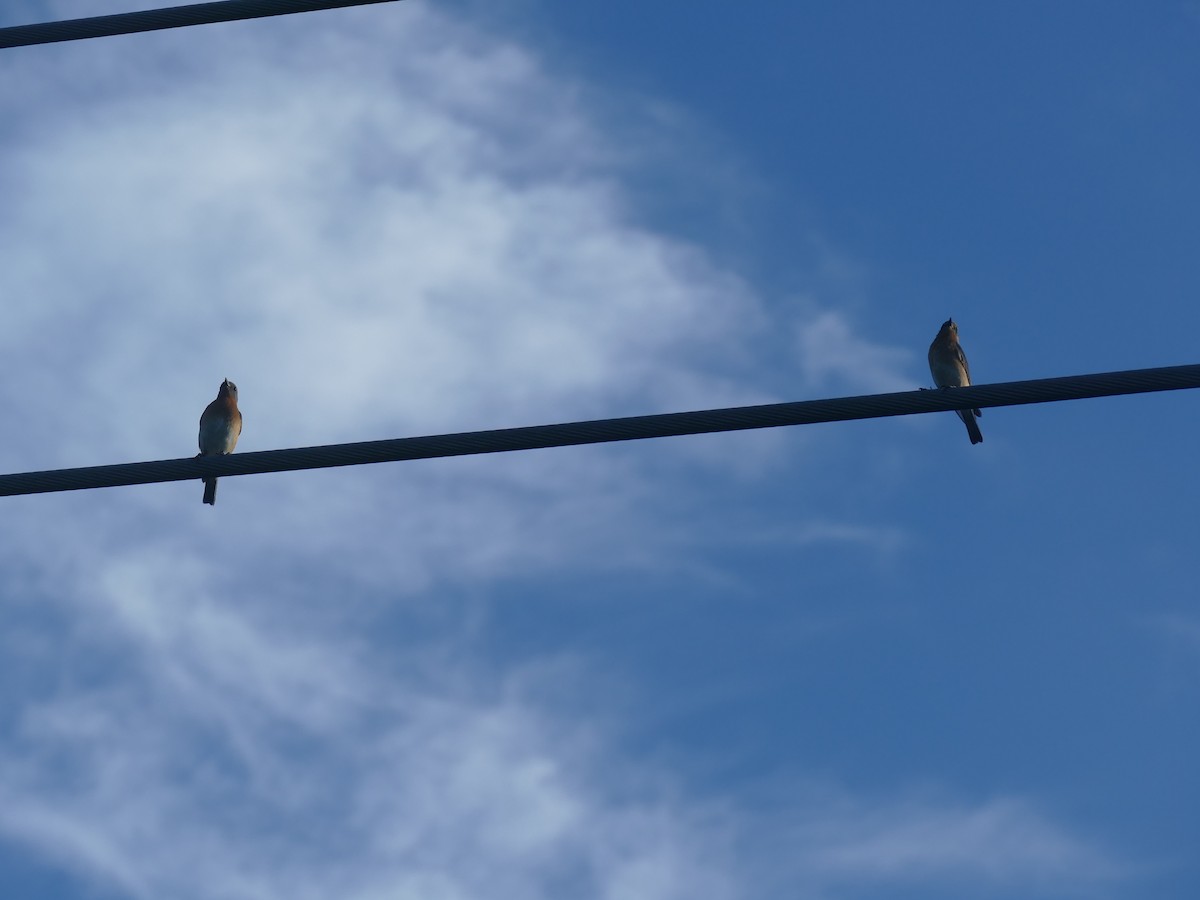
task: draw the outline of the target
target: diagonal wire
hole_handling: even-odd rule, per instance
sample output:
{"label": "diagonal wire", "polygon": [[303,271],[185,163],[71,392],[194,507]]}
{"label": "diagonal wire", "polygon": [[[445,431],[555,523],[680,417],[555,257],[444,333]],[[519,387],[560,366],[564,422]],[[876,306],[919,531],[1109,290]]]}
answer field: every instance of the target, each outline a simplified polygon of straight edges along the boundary
{"label": "diagonal wire", "polygon": [[502,452],[925,413],[971,408],[1008,406],[1200,387],[1200,364],[991,384],[943,390],[926,390],[631,417],[485,431],[254,452],[217,457],[190,458],[0,475],[0,496],[74,490],[241,475]]}
{"label": "diagonal wire", "polygon": [[40,23],[0,28],[0,49],[41,44],[145,32],[149,31],[266,17],[396,1],[392,0],[217,0],[210,2],[108,15]]}

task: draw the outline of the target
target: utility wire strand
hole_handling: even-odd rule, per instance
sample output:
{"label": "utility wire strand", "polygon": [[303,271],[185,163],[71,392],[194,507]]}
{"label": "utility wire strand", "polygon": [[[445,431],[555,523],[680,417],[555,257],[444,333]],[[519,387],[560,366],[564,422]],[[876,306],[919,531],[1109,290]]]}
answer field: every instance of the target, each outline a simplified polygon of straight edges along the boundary
{"label": "utility wire strand", "polygon": [[136,33],[180,27],[250,19],[395,1],[391,0],[219,0],[211,2],[125,13],[0,28],[0,49],[6,48]]}
{"label": "utility wire strand", "polygon": [[610,419],[497,430],[255,452],[4,475],[0,475],[0,496],[51,492],[229,476],[503,452],[880,417],[1049,402],[1200,387],[1200,364],[983,385],[943,390],[927,390]]}

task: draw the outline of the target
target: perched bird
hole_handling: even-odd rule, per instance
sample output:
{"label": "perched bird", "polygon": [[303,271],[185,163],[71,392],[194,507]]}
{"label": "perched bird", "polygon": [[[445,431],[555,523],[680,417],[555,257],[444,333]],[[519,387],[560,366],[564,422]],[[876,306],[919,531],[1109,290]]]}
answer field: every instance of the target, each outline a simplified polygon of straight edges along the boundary
{"label": "perched bird", "polygon": [[[952,319],[948,319],[941,327],[928,352],[930,370],[936,385],[941,388],[970,386],[971,382],[968,361],[958,341],[958,328]],[[972,444],[980,443],[984,440],[976,420],[982,414],[978,408],[973,410],[955,410],[965,424]]]}
{"label": "perched bird", "polygon": [[[225,379],[219,389],[217,398],[206,407],[200,419],[198,441],[201,456],[229,454],[233,452],[242,429],[242,415],[237,404],[238,390],[235,384]],[[217,477],[204,478],[203,504],[215,505]]]}

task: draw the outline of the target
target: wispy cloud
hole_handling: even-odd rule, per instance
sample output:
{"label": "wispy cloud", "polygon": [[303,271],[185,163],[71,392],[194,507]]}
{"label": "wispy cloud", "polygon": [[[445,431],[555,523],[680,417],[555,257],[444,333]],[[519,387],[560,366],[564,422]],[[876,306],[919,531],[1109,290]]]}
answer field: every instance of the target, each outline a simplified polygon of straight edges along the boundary
{"label": "wispy cloud", "polygon": [[[1021,799],[1000,798],[972,804],[936,795],[882,800],[835,790],[778,791],[771,805],[754,809],[734,798],[688,794],[680,781],[653,766],[616,756],[603,720],[572,715],[569,706],[598,689],[594,673],[567,659],[544,669],[491,670],[470,658],[470,643],[420,642],[396,634],[388,644],[365,645],[357,629],[299,627],[280,609],[235,609],[210,596],[204,583],[177,578],[165,559],[103,569],[90,602],[96,611],[68,644],[43,649],[42,667],[59,666],[66,688],[28,706],[8,735],[0,780],[0,828],[103,883],[136,897],[427,896],[732,897],[797,884],[831,896],[872,883],[984,883],[1035,890],[1109,881],[1121,874],[1121,864]],[[117,656],[125,666],[101,665]]]}
{"label": "wispy cloud", "polygon": [[839,389],[877,392],[911,390],[916,386],[903,374],[913,357],[909,351],[877,344],[856,334],[845,316],[835,311],[824,311],[798,327],[798,351],[801,370],[810,383],[820,386],[832,385]]}
{"label": "wispy cloud", "polygon": [[1087,891],[1087,886],[1110,881],[1125,873],[1125,867],[1100,847],[1065,830],[1031,804],[1018,798],[997,798],[971,805],[935,796],[869,804],[846,797],[832,799],[823,817],[799,828],[792,836],[801,847],[806,868],[834,884],[951,882],[978,883],[990,889],[1023,884],[1032,888]]}
{"label": "wispy cloud", "polygon": [[[161,568],[121,565],[106,573],[92,601],[108,610],[105,626],[57,651],[72,661],[66,670],[101,672],[92,684],[64,691],[28,708],[9,735],[0,779],[0,828],[111,887],[139,897],[396,896],[617,896],[629,891],[651,897],[720,896],[724,870],[718,840],[649,773],[610,771],[588,721],[555,713],[523,686],[520,670],[495,678],[462,655],[400,639],[396,646],[367,648],[348,631],[318,633],[243,610],[228,608]],[[96,666],[96,658],[119,652],[127,662],[121,667]],[[560,691],[576,679],[569,667],[556,672]],[[399,667],[388,661],[393,652],[406,658]]]}

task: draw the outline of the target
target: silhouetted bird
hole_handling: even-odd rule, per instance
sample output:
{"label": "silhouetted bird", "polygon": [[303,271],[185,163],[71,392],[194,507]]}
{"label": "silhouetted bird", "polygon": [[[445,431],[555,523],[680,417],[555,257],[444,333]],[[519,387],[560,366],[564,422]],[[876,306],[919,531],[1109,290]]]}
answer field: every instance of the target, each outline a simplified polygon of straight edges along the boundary
{"label": "silhouetted bird", "polygon": [[[229,454],[233,452],[242,429],[242,415],[237,404],[238,390],[235,384],[225,379],[220,387],[217,398],[206,407],[200,419],[198,442],[201,456]],[[203,504],[215,505],[217,477],[204,478]]]}
{"label": "silhouetted bird", "polygon": [[[958,328],[952,319],[948,319],[941,327],[928,352],[930,370],[936,385],[941,388],[970,386],[971,382],[968,361],[958,341]],[[955,410],[965,424],[972,444],[980,443],[984,440],[976,420],[982,414],[978,408],[973,410]]]}

